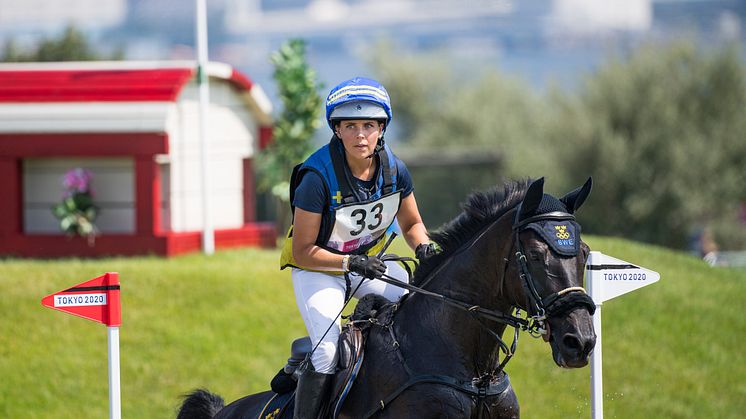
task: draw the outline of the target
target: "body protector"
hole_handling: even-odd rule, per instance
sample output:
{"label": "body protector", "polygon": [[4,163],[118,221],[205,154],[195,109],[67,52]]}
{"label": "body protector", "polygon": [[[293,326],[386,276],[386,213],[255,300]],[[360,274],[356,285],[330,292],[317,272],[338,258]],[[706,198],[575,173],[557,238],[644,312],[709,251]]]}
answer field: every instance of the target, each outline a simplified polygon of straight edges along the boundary
{"label": "body protector", "polygon": [[[324,183],[327,202],[322,217],[319,234],[316,241],[316,245],[332,252],[340,254],[374,254],[383,246],[388,228],[393,224],[401,203],[401,191],[396,188],[397,175],[396,166],[396,158],[387,146],[377,154],[379,158],[375,178],[375,190],[367,200],[357,194],[352,175],[346,165],[342,142],[335,135],[330,143],[321,148],[293,170],[290,185],[290,199],[293,203],[295,190],[303,176],[312,171],[318,174]],[[292,236],[293,226],[291,226],[283,248],[281,259],[281,270],[289,266],[300,268],[292,257]]]}

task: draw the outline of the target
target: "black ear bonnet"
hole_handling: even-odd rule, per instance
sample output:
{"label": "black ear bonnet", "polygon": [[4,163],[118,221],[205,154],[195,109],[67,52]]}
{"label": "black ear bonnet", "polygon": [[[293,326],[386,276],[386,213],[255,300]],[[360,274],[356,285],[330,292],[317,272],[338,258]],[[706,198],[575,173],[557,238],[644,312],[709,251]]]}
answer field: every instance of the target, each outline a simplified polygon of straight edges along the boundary
{"label": "black ear bonnet", "polygon": [[[566,220],[541,219],[527,224],[522,228],[534,230],[557,254],[565,256],[576,256],[580,248],[580,238],[581,228],[579,224],[571,219]],[[534,215],[538,215],[555,212],[569,213],[565,205],[558,199],[545,193]]]}

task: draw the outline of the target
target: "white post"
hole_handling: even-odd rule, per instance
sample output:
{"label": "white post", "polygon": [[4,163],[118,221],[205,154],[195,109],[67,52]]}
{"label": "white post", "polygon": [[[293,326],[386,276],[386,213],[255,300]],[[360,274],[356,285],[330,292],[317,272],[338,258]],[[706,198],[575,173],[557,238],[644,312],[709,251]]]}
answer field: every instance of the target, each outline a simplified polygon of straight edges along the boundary
{"label": "white post", "polygon": [[208,62],[208,42],[207,23],[206,0],[196,0],[196,26],[197,62],[197,81],[199,88],[199,119],[201,183],[203,222],[202,247],[205,254],[210,255],[214,253],[214,234],[211,217],[211,207],[209,197],[209,177],[207,124],[208,116],[209,92],[209,81],[206,71],[206,66]]}
{"label": "white post", "polygon": [[[602,275],[595,273],[593,269],[586,269],[586,280],[589,287],[589,292],[591,297],[594,301],[596,308],[593,318],[594,329],[597,337],[594,349],[591,356],[591,407],[592,419],[603,419],[603,396],[602,373],[602,335],[601,328],[602,282]],[[591,251],[588,258],[587,266],[594,266],[594,260],[599,260],[600,252],[595,251]]]}
{"label": "white post", "polygon": [[119,343],[119,327],[108,327],[108,361],[109,383],[110,417],[110,419],[121,419],[121,406],[120,383]]}

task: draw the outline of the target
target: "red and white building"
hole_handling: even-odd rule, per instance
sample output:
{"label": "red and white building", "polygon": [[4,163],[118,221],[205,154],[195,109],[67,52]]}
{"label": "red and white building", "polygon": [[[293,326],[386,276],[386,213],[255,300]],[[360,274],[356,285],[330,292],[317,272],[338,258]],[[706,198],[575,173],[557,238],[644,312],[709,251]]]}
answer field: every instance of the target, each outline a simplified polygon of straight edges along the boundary
{"label": "red and white building", "polygon": [[[0,255],[43,257],[151,254],[170,255],[199,250],[201,246],[202,217],[198,90],[195,62],[77,62],[62,63],[0,64]],[[211,216],[216,247],[252,245],[275,246],[276,234],[274,224],[257,222],[253,162],[254,154],[271,140],[271,104],[259,86],[228,65],[211,62],[206,68],[210,83],[208,127]],[[101,233],[92,247],[81,237],[69,237],[62,232],[50,208],[63,197],[62,177],[66,171],[78,167],[89,169],[93,175],[94,202],[101,208],[96,224]]]}

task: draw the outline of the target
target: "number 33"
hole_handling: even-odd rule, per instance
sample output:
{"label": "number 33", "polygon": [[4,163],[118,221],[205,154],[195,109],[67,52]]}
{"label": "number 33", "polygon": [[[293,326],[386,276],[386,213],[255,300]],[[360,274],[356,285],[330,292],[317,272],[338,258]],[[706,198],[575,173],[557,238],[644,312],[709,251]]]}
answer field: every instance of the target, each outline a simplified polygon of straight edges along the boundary
{"label": "number 33", "polygon": [[352,211],[351,215],[354,219],[355,223],[359,226],[359,228],[350,232],[351,236],[356,236],[363,232],[366,227],[366,223],[369,230],[373,230],[380,226],[382,222],[382,216],[383,204],[379,203],[372,207],[370,213],[373,217],[376,220],[374,224],[367,224],[368,220],[367,221],[368,214],[365,209],[357,209]]}

